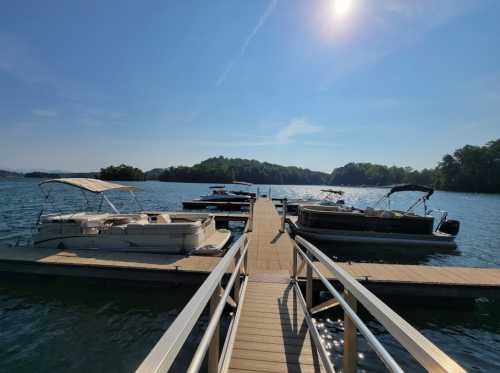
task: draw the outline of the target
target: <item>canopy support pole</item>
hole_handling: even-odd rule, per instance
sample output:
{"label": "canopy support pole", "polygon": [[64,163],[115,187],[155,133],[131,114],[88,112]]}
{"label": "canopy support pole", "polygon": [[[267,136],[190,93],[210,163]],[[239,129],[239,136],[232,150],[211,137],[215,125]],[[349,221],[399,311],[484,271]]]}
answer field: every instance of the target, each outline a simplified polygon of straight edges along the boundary
{"label": "canopy support pole", "polygon": [[119,211],[114,205],[107,197],[104,193],[101,193],[101,194],[108,204],[116,214],[117,214],[121,213]]}

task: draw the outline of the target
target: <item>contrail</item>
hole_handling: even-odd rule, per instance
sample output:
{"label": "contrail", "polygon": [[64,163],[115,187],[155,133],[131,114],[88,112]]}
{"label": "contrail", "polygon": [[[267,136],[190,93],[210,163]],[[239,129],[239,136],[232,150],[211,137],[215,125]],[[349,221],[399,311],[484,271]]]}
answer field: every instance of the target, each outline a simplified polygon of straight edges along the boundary
{"label": "contrail", "polygon": [[239,59],[243,57],[249,45],[260,29],[265,23],[274,10],[279,0],[271,0],[269,4],[264,12],[259,19],[257,23],[253,29],[250,33],[245,39],[241,46],[239,54],[229,62],[226,68],[219,77],[216,82],[217,87],[221,85],[225,80],[237,61]]}

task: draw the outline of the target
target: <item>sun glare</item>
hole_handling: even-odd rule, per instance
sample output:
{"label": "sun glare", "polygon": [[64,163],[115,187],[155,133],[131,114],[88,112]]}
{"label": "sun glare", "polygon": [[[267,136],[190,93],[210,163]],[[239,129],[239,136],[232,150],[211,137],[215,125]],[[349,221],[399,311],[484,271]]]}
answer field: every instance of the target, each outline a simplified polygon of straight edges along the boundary
{"label": "sun glare", "polygon": [[351,9],[352,5],[352,0],[331,0],[333,3],[333,8],[334,14],[338,17],[344,17],[348,15]]}

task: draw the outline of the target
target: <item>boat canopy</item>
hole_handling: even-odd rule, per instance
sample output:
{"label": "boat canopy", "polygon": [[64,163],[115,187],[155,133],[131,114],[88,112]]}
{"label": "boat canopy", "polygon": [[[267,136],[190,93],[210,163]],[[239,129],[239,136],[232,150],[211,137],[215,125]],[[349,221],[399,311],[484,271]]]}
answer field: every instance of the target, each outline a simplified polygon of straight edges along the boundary
{"label": "boat canopy", "polygon": [[62,178],[58,179],[52,179],[44,181],[39,184],[40,185],[51,183],[60,183],[69,185],[94,193],[102,193],[106,191],[115,190],[120,191],[137,192],[142,191],[142,189],[132,186],[125,185],[114,183],[109,182],[101,180],[88,178]]}
{"label": "boat canopy", "polygon": [[226,187],[223,185],[213,185],[215,186],[210,186],[209,189],[223,189]]}
{"label": "boat canopy", "polygon": [[389,197],[392,194],[397,192],[410,191],[417,191],[426,193],[428,194],[424,197],[427,199],[433,194],[434,190],[434,189],[424,186],[412,184],[404,184],[406,185],[402,185],[394,186],[385,197]]}
{"label": "boat canopy", "polygon": [[247,186],[252,186],[253,184],[248,182],[240,181],[233,181],[232,184],[235,184]]}
{"label": "boat canopy", "polygon": [[321,192],[328,193],[333,193],[341,195],[345,194],[344,193],[344,191],[340,190],[326,189],[322,189]]}

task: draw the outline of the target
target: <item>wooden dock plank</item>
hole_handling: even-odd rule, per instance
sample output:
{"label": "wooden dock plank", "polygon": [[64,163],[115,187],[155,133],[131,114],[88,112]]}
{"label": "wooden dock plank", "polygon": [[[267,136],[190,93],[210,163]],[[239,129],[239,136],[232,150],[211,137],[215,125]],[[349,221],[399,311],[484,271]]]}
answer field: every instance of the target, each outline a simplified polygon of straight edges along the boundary
{"label": "wooden dock plank", "polygon": [[230,371],[287,372],[318,372],[322,371],[315,349],[312,345],[302,309],[298,303],[297,295],[294,288],[289,284],[283,283],[261,282],[251,281],[248,285],[243,304],[243,308],[236,333],[236,342],[231,356]]}
{"label": "wooden dock plank", "polygon": [[258,199],[255,204],[254,208],[253,223],[253,230],[248,234],[249,238],[249,270],[250,274],[257,273],[265,273],[280,274],[288,276],[291,269],[292,245],[290,237],[285,233],[280,233],[281,220],[272,201],[263,199]]}
{"label": "wooden dock plank", "polygon": [[[367,277],[370,282],[421,284],[426,285],[478,286],[485,286],[500,287],[500,269],[496,268],[479,268],[447,267],[412,265],[389,264],[367,263],[352,263],[337,262],[340,266],[354,277],[362,281]],[[331,280],[335,280],[335,277],[331,275],[322,263],[316,263],[321,273]],[[301,271],[300,277],[305,277],[305,271]]]}

